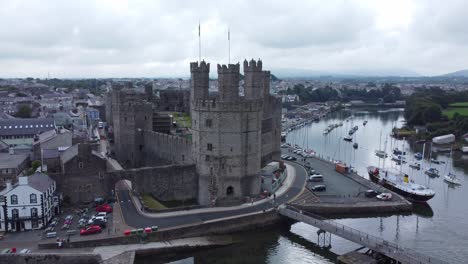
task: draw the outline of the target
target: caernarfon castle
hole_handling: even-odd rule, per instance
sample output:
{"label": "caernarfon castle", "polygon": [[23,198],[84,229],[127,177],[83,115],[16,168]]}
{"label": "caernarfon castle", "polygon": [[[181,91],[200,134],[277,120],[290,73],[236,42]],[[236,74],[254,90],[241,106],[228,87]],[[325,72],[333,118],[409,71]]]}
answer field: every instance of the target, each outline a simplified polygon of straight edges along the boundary
{"label": "caernarfon castle", "polygon": [[[201,205],[230,204],[245,200],[260,193],[261,180],[260,173],[262,167],[273,160],[280,160],[281,118],[281,105],[279,100],[270,94],[270,72],[262,70],[262,61],[251,60],[243,62],[244,81],[242,94],[240,86],[240,64],[217,65],[218,81],[218,92],[209,92],[210,64],[203,61],[190,63],[191,79],[190,101],[191,137],[183,137],[156,132],[152,129],[156,120],[151,87],[147,87],[146,92],[138,94],[124,87],[115,87],[108,97],[106,112],[114,132],[114,149],[117,160],[133,173],[137,169],[152,167],[157,175],[159,167],[173,166],[173,171],[180,171],[184,178],[178,181],[179,174],[171,172],[170,179],[165,179],[165,184],[158,182],[161,177],[144,181],[146,186],[135,186],[147,192],[151,181],[153,188],[168,188],[157,193],[171,193],[170,188],[181,188],[167,182],[185,184],[181,192],[192,193]],[[147,171],[143,177],[153,177]],[[179,195],[175,194],[171,198],[177,199]],[[135,174],[132,179],[141,177]]]}

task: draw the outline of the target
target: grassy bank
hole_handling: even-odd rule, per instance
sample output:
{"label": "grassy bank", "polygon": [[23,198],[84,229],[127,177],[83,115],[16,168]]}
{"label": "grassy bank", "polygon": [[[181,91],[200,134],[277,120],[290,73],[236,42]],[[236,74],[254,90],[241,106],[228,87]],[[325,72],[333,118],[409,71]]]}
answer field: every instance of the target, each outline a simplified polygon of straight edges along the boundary
{"label": "grassy bank", "polygon": [[447,116],[450,119],[452,119],[455,113],[457,113],[462,116],[468,116],[468,107],[464,108],[460,107],[449,107],[443,111],[443,115]]}
{"label": "grassy bank", "polygon": [[167,209],[167,207],[155,199],[149,194],[147,193],[145,193],[141,195],[146,207],[147,207],[154,210],[158,210]]}

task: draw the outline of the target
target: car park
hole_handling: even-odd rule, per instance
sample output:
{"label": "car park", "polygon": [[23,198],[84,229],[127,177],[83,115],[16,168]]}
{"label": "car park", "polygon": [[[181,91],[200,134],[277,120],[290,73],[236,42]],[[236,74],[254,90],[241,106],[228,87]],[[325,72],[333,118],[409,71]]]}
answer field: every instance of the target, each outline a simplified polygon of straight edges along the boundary
{"label": "car park", "polygon": [[100,226],[96,225],[91,225],[90,227],[84,228],[80,230],[80,235],[88,235],[93,234],[100,233],[102,232],[102,228]]}
{"label": "car park", "polygon": [[326,186],[324,185],[315,185],[317,186],[313,186],[312,189],[311,187],[312,191],[317,192],[326,191]]}

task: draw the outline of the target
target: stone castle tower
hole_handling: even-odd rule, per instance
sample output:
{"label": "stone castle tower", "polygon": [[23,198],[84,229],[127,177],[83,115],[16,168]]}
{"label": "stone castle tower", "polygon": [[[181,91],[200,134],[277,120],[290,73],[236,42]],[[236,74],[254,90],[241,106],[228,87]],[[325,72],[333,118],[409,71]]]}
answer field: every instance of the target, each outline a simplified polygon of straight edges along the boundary
{"label": "stone castle tower", "polygon": [[[259,194],[261,185],[260,172],[265,151],[279,153],[279,144],[276,150],[273,145],[266,148],[262,142],[262,133],[271,133],[273,125],[272,113],[266,113],[265,116],[270,119],[270,130],[262,131],[262,123],[264,123],[264,106],[270,97],[269,92],[270,73],[262,70],[262,62],[251,60],[250,62],[244,61],[244,67],[245,83],[244,96],[239,96],[240,64],[217,65],[218,77],[218,94],[211,97],[208,90],[210,64],[194,62],[190,64],[191,74],[191,104],[192,126],[192,152],[199,177],[199,204],[206,205],[221,202],[229,203],[239,201],[248,196],[254,196]],[[269,161],[274,156],[268,153]]]}
{"label": "stone castle tower", "polygon": [[138,130],[152,130],[152,104],[145,100],[144,96],[137,94],[131,90],[123,89],[122,85],[117,84],[113,88],[111,96],[112,100],[112,117],[114,130],[115,148],[115,153],[117,158],[125,167],[139,167],[143,165],[143,158],[140,157],[144,143],[139,135]]}

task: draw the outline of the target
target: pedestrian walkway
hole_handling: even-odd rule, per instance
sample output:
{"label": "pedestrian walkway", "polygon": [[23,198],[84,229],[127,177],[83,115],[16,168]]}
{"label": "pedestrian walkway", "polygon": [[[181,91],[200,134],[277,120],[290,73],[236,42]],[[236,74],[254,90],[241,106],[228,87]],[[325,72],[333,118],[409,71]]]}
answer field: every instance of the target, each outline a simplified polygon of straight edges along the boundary
{"label": "pedestrian walkway", "polygon": [[[259,200],[252,202],[242,204],[238,206],[224,207],[214,207],[197,209],[180,211],[169,212],[161,213],[151,213],[142,211],[142,206],[138,198],[133,195],[131,197],[136,209],[138,210],[139,214],[152,218],[162,218],[174,216],[193,215],[202,213],[219,212],[237,210],[254,206],[273,202],[274,196],[264,199]],[[296,172],[294,167],[290,165],[285,163],[288,175],[283,184],[276,192],[276,198],[282,197],[287,192],[294,182],[296,176]],[[295,197],[285,197],[289,200]]]}

